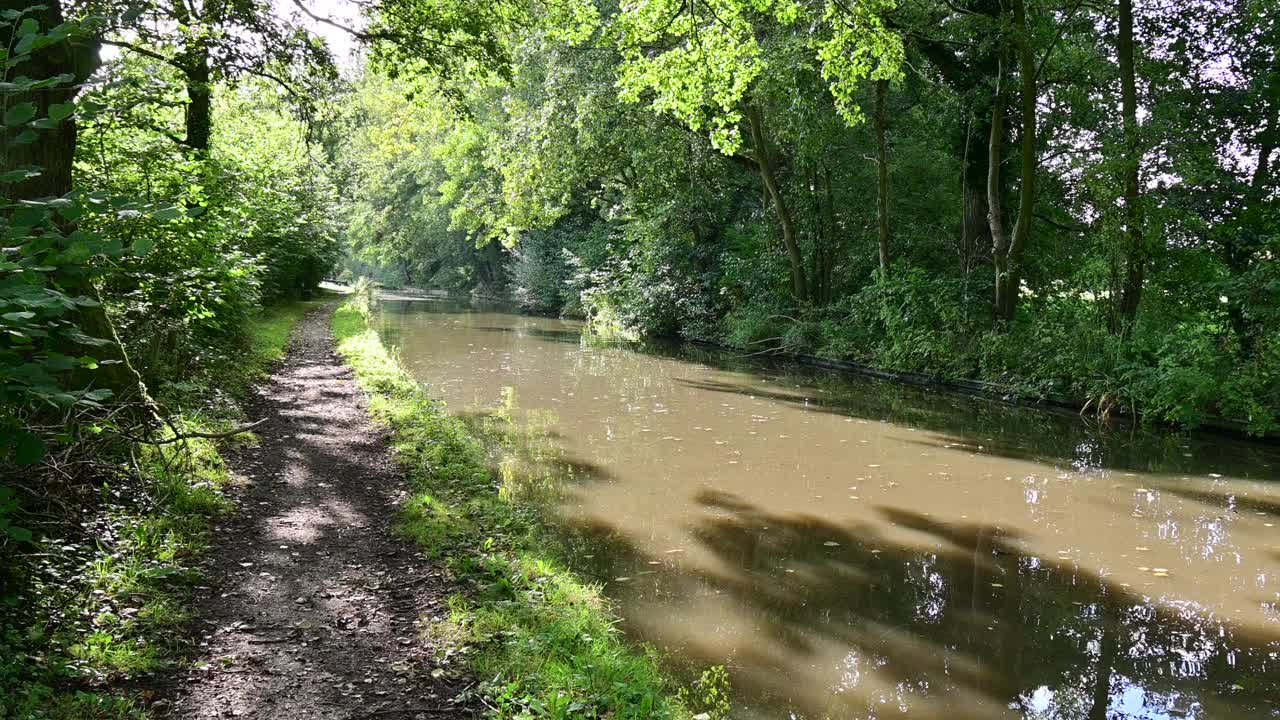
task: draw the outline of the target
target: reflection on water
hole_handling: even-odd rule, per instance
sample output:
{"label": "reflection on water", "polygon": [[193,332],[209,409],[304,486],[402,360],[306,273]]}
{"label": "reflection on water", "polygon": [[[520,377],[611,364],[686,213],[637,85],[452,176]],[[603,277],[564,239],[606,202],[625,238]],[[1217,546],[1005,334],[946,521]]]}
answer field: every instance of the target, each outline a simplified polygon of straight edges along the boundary
{"label": "reflection on water", "polygon": [[736,691],[735,717],[794,718],[1280,718],[1280,483],[1273,482],[1276,449],[1215,438],[1105,432],[1073,417],[682,348],[633,348],[584,339],[577,324],[435,301],[383,302],[382,331],[432,391],[492,440],[505,491],[550,507],[579,570],[601,582],[618,603],[630,635],[663,647],[689,668],[726,664]]}

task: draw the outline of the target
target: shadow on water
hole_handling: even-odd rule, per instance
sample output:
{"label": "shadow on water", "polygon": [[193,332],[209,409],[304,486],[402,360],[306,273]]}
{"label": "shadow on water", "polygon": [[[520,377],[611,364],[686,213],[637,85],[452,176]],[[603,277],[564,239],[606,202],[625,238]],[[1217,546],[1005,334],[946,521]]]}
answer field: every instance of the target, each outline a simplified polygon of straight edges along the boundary
{"label": "shadow on water", "polygon": [[566,453],[560,444],[561,434],[553,428],[554,416],[536,414],[523,418],[523,422],[513,422],[514,406],[508,395],[508,404],[487,411],[475,410],[452,412],[489,450],[490,469],[500,481],[503,492],[514,499],[544,505],[560,500],[566,487],[604,482],[617,482],[619,478],[614,471],[598,463]]}
{"label": "shadow on water", "polygon": [[1280,516],[1280,500],[1254,497],[1240,495],[1226,490],[1207,490],[1176,485],[1165,485],[1163,489],[1189,499],[1194,500],[1232,512],[1250,511],[1255,513],[1276,516]]}
{"label": "shadow on water", "polygon": [[[1082,418],[1007,404],[994,400],[905,386],[888,381],[844,376],[795,366],[790,375],[767,377],[768,384],[743,385],[720,381],[677,379],[680,384],[701,391],[746,396],[801,407],[809,411],[890,423],[926,431],[922,438],[909,441],[926,447],[966,450],[972,453],[1042,463],[1079,470],[1106,468],[1117,471],[1192,475],[1227,474],[1243,478],[1274,479],[1274,472],[1259,476],[1280,461],[1280,450],[1268,445],[1254,444],[1216,436],[1157,433],[1127,428],[1117,432]],[[723,369],[738,368],[741,363],[728,360],[711,365]]]}
{"label": "shadow on water", "polygon": [[552,330],[534,327],[521,327],[479,326],[471,325],[468,330],[517,335],[515,336],[533,338],[540,340],[577,345],[581,345],[583,335],[581,330],[571,329]]}
{"label": "shadow on water", "polygon": [[[716,571],[687,569],[669,558],[650,556],[604,522],[570,523],[565,540],[578,558],[590,557],[581,568],[604,581],[621,576],[633,576],[625,590],[614,584],[611,594],[659,599],[686,595],[672,586],[695,585],[744,609],[770,636],[764,646],[812,656],[816,642],[847,647],[825,707],[812,705],[815,696],[790,693],[787,662],[751,639],[731,662],[735,691],[750,702],[805,717],[881,717],[915,713],[941,700],[954,717],[1026,716],[1075,718],[1276,717],[1280,708],[1280,632],[1264,635],[1234,626],[1227,620],[1199,614],[1194,607],[1167,608],[1064,560],[1025,555],[1017,548],[1016,537],[997,526],[944,522],[901,508],[877,507],[885,522],[926,535],[928,550],[887,541],[872,525],[841,526],[816,517],[776,514],[726,493],[706,492],[698,500],[711,513],[690,530],[719,561]],[[679,651],[692,667],[721,663],[726,659],[693,646]],[[663,619],[642,614],[627,619],[628,630],[646,638]]]}

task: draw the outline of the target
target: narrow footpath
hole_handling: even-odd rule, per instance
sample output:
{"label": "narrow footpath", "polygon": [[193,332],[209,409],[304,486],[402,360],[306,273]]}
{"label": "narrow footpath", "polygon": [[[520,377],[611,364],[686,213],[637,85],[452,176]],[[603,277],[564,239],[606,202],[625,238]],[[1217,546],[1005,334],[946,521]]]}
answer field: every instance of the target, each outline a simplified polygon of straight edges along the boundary
{"label": "narrow footpath", "polygon": [[196,612],[200,648],[195,662],[160,703],[175,718],[269,718],[276,720],[377,718],[383,720],[475,716],[474,708],[453,699],[469,685],[437,664],[423,621],[447,612],[446,599],[452,590],[444,576],[409,542],[392,534],[398,504],[408,496],[402,476],[388,453],[385,432],[370,422],[361,390],[335,350],[330,328],[331,305],[309,313],[295,328],[288,353],[248,409],[251,419],[267,418],[260,428],[261,446],[238,453],[231,465],[247,484],[236,497],[238,513],[214,532],[206,588],[200,588]]}

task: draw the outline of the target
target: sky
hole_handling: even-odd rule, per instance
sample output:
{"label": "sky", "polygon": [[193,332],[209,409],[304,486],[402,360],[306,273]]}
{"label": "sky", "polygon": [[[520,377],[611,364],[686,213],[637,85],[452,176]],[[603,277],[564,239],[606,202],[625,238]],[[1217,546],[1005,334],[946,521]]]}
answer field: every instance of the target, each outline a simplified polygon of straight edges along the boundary
{"label": "sky", "polygon": [[[349,28],[362,28],[365,24],[360,17],[358,6],[347,0],[283,0],[272,0],[273,12],[279,17],[302,26],[326,40],[340,68],[349,69],[355,66],[359,43],[351,34],[327,24],[316,21],[308,17],[299,10],[297,3],[301,1],[312,14],[330,19]],[[120,49],[113,46],[101,46],[99,53],[104,62],[120,57]]]}
{"label": "sky", "polygon": [[274,11],[281,17],[301,25],[327,41],[340,67],[349,68],[355,64],[355,56],[359,43],[351,34],[327,24],[315,21],[303,14],[299,9],[297,3],[301,3],[313,14],[330,19],[349,28],[362,28],[365,24],[360,17],[358,5],[348,0],[273,0]]}

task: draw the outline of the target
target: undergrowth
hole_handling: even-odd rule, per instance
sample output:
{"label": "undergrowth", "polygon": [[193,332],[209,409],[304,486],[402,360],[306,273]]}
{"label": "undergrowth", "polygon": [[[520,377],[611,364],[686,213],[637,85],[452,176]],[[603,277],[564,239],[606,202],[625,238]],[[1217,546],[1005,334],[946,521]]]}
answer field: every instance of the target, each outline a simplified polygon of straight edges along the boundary
{"label": "undergrowth", "polygon": [[481,682],[480,695],[496,716],[506,718],[688,718],[701,709],[700,718],[723,717],[728,708],[723,701],[727,680],[723,673],[712,676],[716,683],[699,683],[695,693],[681,692],[661,671],[655,652],[630,647],[615,626],[618,619],[598,587],[580,581],[554,555],[535,507],[512,501],[489,470],[485,449],[459,419],[448,416],[409,376],[368,323],[367,307],[353,301],[339,307],[332,322],[341,352],[369,394],[372,415],[392,428],[395,453],[416,485],[416,494],[404,511],[399,528],[449,569],[466,591],[451,599],[451,615],[431,628],[447,648],[448,660],[459,659]]}
{"label": "undergrowth", "polygon": [[[100,460],[92,482],[59,488],[0,478],[0,518],[11,524],[0,531],[0,552],[7,560],[0,568],[0,718],[69,720],[150,717],[149,695],[115,689],[122,682],[172,666],[184,653],[190,593],[199,576],[194,563],[207,548],[210,525],[233,510],[225,492],[232,479],[219,451],[234,443],[253,442],[251,435],[225,440],[194,438],[160,446],[119,442],[112,459]],[[158,401],[180,431],[219,432],[245,419],[240,405],[251,387],[284,352],[291,328],[315,303],[290,303],[273,309],[248,324],[241,347],[227,357],[205,360],[198,373],[155,389]]]}

